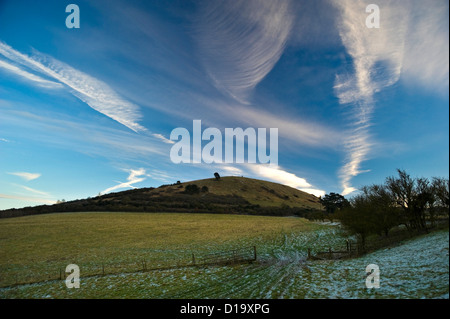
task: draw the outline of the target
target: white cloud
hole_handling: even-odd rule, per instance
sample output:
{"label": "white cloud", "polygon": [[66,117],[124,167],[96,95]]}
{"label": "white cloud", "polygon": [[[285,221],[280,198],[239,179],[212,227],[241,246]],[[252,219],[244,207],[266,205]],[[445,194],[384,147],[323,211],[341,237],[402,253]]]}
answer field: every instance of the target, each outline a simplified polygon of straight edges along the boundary
{"label": "white cloud", "polygon": [[23,185],[19,185],[19,186],[28,191],[39,195],[47,197],[51,197],[51,195],[49,193],[37,190]]}
{"label": "white cloud", "polygon": [[31,202],[47,204],[54,204],[57,202],[49,199],[32,197],[22,196],[10,195],[4,194],[0,194],[0,198],[8,199],[12,199],[17,200]]}
{"label": "white cloud", "polygon": [[28,71],[23,70],[16,66],[8,63],[2,60],[0,60],[0,68],[2,68],[16,75],[24,78],[30,81],[36,82],[39,85],[46,88],[62,88],[63,86],[59,83],[47,80],[32,73],[26,72]]}
{"label": "white cloud", "polygon": [[151,172],[152,173],[146,173],[145,175],[148,177],[153,178],[151,179],[162,181],[166,183],[170,183],[172,180],[173,178],[174,177],[165,172],[160,170],[153,169]]}
{"label": "white cloud", "polygon": [[14,175],[20,177],[25,180],[28,181],[30,181],[38,178],[42,175],[38,173],[20,172],[11,172],[7,174]]}
{"label": "white cloud", "polygon": [[167,144],[175,144],[175,142],[169,139],[168,139],[161,134],[157,133],[153,133],[152,135]]}
{"label": "white cloud", "polygon": [[347,153],[345,164],[339,172],[344,196],[356,190],[350,184],[351,178],[363,172],[360,167],[362,162],[367,160],[372,146],[369,130],[376,102],[374,94],[400,80],[419,85],[423,88],[437,92],[448,92],[449,78],[448,2],[431,1],[427,2],[413,0],[397,1],[381,0],[376,3],[380,9],[380,29],[365,27],[365,7],[372,2],[359,0],[333,0],[340,13],[341,17],[338,27],[342,42],[353,59],[353,74],[336,76],[335,90],[341,104],[352,104],[352,113],[349,118],[352,122],[345,141]]}
{"label": "white cloud", "polygon": [[308,193],[312,194],[316,196],[323,196],[325,193],[325,191],[313,188],[313,186],[305,179],[297,176],[284,170],[280,166],[275,167],[268,165],[258,164],[256,165],[247,165],[248,168],[255,174],[265,179],[272,181],[295,188]]}
{"label": "white cloud", "polygon": [[235,1],[207,1],[200,11],[194,36],[198,43],[200,56],[211,78],[218,89],[240,101],[245,103],[249,93],[272,69],[282,55],[294,23],[294,17],[290,0],[265,1],[245,0],[237,0]]}
{"label": "white cloud", "polygon": [[279,135],[286,139],[305,145],[319,147],[336,145],[342,138],[341,133],[333,129],[322,124],[309,121],[295,117],[286,117],[253,107],[249,106],[243,107],[231,107],[223,106],[221,110],[228,110],[229,114],[237,115],[240,120],[245,121],[254,126],[265,128],[278,128],[279,132]]}
{"label": "white cloud", "polygon": [[220,170],[224,170],[225,171],[229,174],[231,174],[237,176],[241,176],[243,175],[243,171],[240,169],[236,167],[226,165],[222,165],[218,168],[220,168]]}
{"label": "white cloud", "polygon": [[[122,98],[111,88],[105,83],[93,77],[49,56],[44,55],[36,51],[32,57],[20,53],[4,43],[0,41],[0,54],[13,61],[19,63],[48,76],[66,85],[71,89],[71,93],[87,104],[95,110],[109,117],[136,132],[143,131],[147,130],[137,123],[141,117],[138,106]],[[15,74],[24,76],[22,70],[18,69]],[[16,70],[10,68],[10,71]]]}
{"label": "white cloud", "polygon": [[338,28],[341,39],[348,53],[353,59],[353,74],[336,76],[335,90],[341,104],[352,104],[351,112],[349,116],[351,123],[344,141],[344,146],[347,152],[345,163],[339,173],[344,196],[356,190],[350,183],[352,178],[362,172],[361,163],[367,159],[371,146],[369,130],[375,104],[374,95],[382,89],[395,83],[399,80],[401,72],[405,47],[405,34],[407,30],[407,21],[398,4],[389,1],[377,3],[380,8],[381,25],[379,29],[366,27],[365,22],[367,15],[365,8],[369,3],[362,1],[346,0],[333,2],[339,10],[341,17]]}
{"label": "white cloud", "polygon": [[129,188],[137,188],[132,184],[136,184],[141,182],[145,180],[146,178],[140,176],[147,176],[146,173],[145,169],[141,168],[137,170],[131,169],[125,171],[129,172],[129,176],[127,178],[127,182],[117,182],[120,183],[116,185],[106,189],[100,193],[102,194],[102,195],[113,191],[118,189]]}
{"label": "white cloud", "polygon": [[302,188],[298,189],[300,190],[307,193],[311,194],[317,197],[321,197],[325,195],[327,193],[324,190],[311,188]]}
{"label": "white cloud", "polygon": [[402,79],[411,84],[416,84],[433,92],[448,94],[449,84],[449,1],[428,1],[410,0],[407,8],[411,11],[408,27],[408,35],[405,40],[405,46],[402,70]]}

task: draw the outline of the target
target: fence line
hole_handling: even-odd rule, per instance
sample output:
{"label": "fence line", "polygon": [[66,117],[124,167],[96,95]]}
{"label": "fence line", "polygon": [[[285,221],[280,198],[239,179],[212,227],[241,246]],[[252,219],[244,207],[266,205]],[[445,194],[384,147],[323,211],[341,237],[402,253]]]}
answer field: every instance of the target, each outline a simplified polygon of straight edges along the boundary
{"label": "fence line", "polygon": [[416,236],[428,233],[431,230],[436,230],[448,227],[448,220],[442,223],[437,222],[432,228],[431,226],[425,231],[414,231],[412,232],[406,229],[393,229],[389,232],[389,236],[382,236],[380,235],[375,238],[367,238],[364,247],[361,242],[348,239],[347,238],[345,248],[339,249],[333,251],[331,247],[326,251],[318,251],[314,256],[312,253],[310,248],[308,248],[308,260],[317,260],[338,259],[349,258],[372,252],[382,248],[397,244],[404,240],[415,238]]}
{"label": "fence line", "polygon": [[200,256],[200,259],[197,255],[197,260],[194,255],[193,253],[193,264],[196,264],[196,259],[198,265],[207,265],[228,264],[249,262],[256,261],[257,257],[256,246],[246,247],[225,251],[220,252],[216,252]]}
{"label": "fence line", "polygon": [[359,256],[362,250],[358,242],[347,239],[345,242],[345,248],[334,250],[330,247],[329,247],[328,251],[318,251],[314,256],[312,253],[310,248],[308,248],[308,253],[307,260],[319,260],[338,259],[349,258],[353,256]]}
{"label": "fence line", "polygon": [[[140,272],[159,271],[176,269],[190,267],[212,266],[249,263],[257,260],[257,251],[255,245],[250,247],[243,247],[236,249],[210,253],[208,254],[200,254],[196,255],[192,252],[192,261],[180,260],[173,264],[169,264],[164,266],[148,267],[146,258],[141,260],[129,263],[111,263],[91,264],[84,272],[81,268],[81,278],[86,278],[109,275],[120,274],[127,274]],[[67,276],[65,268],[59,268],[55,271],[50,273],[41,274],[38,279],[24,280],[20,281],[17,273],[13,275],[13,280],[8,284],[1,285],[0,288],[6,288],[29,284],[41,283],[62,280]],[[1,275],[0,282],[4,280]],[[112,268],[112,272],[107,270]],[[29,277],[27,273],[24,277]]]}

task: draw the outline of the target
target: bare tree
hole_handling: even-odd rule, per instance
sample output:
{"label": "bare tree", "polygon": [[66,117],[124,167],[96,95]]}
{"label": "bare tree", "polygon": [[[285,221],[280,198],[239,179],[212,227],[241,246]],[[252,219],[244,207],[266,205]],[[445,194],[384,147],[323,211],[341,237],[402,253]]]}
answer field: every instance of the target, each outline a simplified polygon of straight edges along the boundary
{"label": "bare tree", "polygon": [[408,229],[427,230],[425,217],[427,209],[431,206],[433,206],[434,201],[432,189],[429,180],[426,178],[412,178],[406,171],[398,169],[398,177],[391,176],[386,179],[386,186],[391,193],[396,204],[400,206],[403,210],[404,223]]}
{"label": "bare tree", "polygon": [[434,177],[432,180],[432,185],[434,193],[437,198],[437,203],[442,207],[448,211],[449,207],[449,179]]}

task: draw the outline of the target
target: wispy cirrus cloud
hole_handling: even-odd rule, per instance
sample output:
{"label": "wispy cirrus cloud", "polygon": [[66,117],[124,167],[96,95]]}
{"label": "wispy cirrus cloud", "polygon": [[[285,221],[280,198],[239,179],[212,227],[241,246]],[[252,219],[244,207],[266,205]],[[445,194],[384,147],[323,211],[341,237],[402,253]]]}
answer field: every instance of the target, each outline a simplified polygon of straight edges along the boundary
{"label": "wispy cirrus cloud", "polygon": [[47,204],[55,204],[56,202],[57,201],[49,199],[43,198],[34,197],[24,196],[20,196],[4,194],[0,194],[0,198],[9,199],[11,199],[23,201],[38,203]]}
{"label": "wispy cirrus cloud", "polygon": [[49,193],[32,188],[27,186],[21,185],[15,185],[18,186],[29,192],[42,196],[47,197],[51,197],[51,195]]}
{"label": "wispy cirrus cloud", "polygon": [[437,92],[441,94],[448,94],[449,84],[449,1],[431,1],[410,0],[406,2],[406,8],[401,12],[409,12],[408,34],[405,40],[405,46],[402,70],[402,79],[409,84],[415,84],[432,92]]}
{"label": "wispy cirrus cloud", "polygon": [[[380,9],[381,23],[380,28],[367,28],[365,24],[366,15],[365,10],[370,1],[337,0],[332,2],[339,11],[341,17],[337,25],[340,37],[348,53],[353,59],[353,70],[347,70],[347,73],[336,76],[335,91],[341,104],[351,106],[347,110],[349,121],[349,128],[344,139],[344,145],[347,155],[339,174],[344,196],[356,190],[351,184],[351,179],[364,171],[361,167],[362,162],[368,159],[373,143],[370,131],[374,110],[376,103],[375,94],[385,88],[394,84],[400,80],[404,69],[404,62],[415,56],[423,55],[411,47],[411,43],[421,43],[422,36],[411,31],[412,18],[424,15],[420,8],[424,6],[414,7],[415,1],[398,2],[386,0],[376,2]],[[436,23],[436,16],[429,16],[432,26]],[[425,65],[431,66],[436,62],[424,61]],[[448,77],[448,52],[447,54],[447,73]],[[442,58],[439,63],[443,63],[445,68],[445,62]],[[424,67],[417,65],[418,70]],[[443,40],[436,40],[439,44]]]}
{"label": "wispy cirrus cloud", "polygon": [[347,151],[346,161],[340,171],[340,177],[344,196],[356,190],[350,183],[352,178],[363,172],[360,164],[367,159],[373,145],[370,133],[371,120],[375,105],[375,94],[385,88],[403,79],[406,83],[413,83],[436,92],[448,92],[449,78],[448,2],[428,2],[409,0],[400,2],[385,0],[376,2],[380,9],[381,23],[379,29],[370,29],[365,26],[365,8],[370,1],[336,0],[334,4],[338,9],[342,18],[338,24],[339,33],[342,41],[353,61],[353,74],[336,76],[335,90],[341,104],[350,104],[349,118],[352,122],[344,144]]}
{"label": "wispy cirrus cloud", "polygon": [[30,181],[38,178],[42,175],[40,173],[36,173],[22,172],[9,172],[8,174],[17,176],[27,181]]}
{"label": "wispy cirrus cloud", "polygon": [[52,88],[62,88],[63,86],[59,83],[47,80],[32,73],[26,71],[12,64],[5,62],[7,61],[0,60],[0,68],[2,68],[5,70],[9,71],[11,73],[30,81],[34,82],[38,85],[47,88],[51,89]]}
{"label": "wispy cirrus cloud", "polygon": [[[156,157],[160,158],[167,155],[167,145],[155,137],[150,134],[136,134],[132,131],[125,131],[117,127],[100,126],[96,123],[84,122],[80,122],[76,117],[68,116],[60,116],[56,113],[48,112],[45,115],[37,113],[42,105],[36,102],[31,112],[21,110],[23,104],[17,101],[16,105],[21,107],[4,107],[0,115],[0,121],[8,124],[7,128],[11,126],[20,128],[17,138],[23,138],[24,134],[28,134],[28,138],[35,143],[41,143],[44,141],[49,146],[65,150],[76,150],[81,153],[111,159],[142,160],[150,157],[154,158]],[[58,135],[53,134],[57,130]],[[85,141],[88,136],[88,142]]]}
{"label": "wispy cirrus cloud", "polygon": [[207,1],[201,9],[195,24],[194,36],[198,44],[200,56],[209,75],[218,89],[240,101],[246,103],[250,92],[272,69],[282,55],[294,23],[294,16],[291,11],[291,4],[289,0],[266,1],[251,0],[239,1]]}
{"label": "wispy cirrus cloud", "polygon": [[270,111],[258,109],[258,108],[249,105],[245,107],[233,106],[227,106],[225,105],[221,108],[224,113],[228,112],[229,114],[238,115],[240,120],[246,122],[250,125],[254,126],[270,128],[278,128],[280,136],[296,143],[309,146],[318,147],[329,147],[337,144],[342,138],[342,134],[337,130],[324,124],[310,120],[302,119],[296,116],[289,117],[280,115]]}
{"label": "wispy cirrus cloud", "polygon": [[143,181],[147,178],[142,176],[147,176],[146,171],[145,169],[141,168],[136,170],[133,169],[127,170],[129,172],[129,176],[127,178],[127,182],[118,182],[118,184],[114,186],[108,188],[101,192],[99,193],[103,195],[118,189],[129,188],[137,188],[137,187],[133,185]]}
{"label": "wispy cirrus cloud", "polygon": [[[16,189],[20,188],[22,190],[15,193],[18,195],[4,194],[0,194],[0,198],[17,200],[37,203],[44,204],[54,204],[56,201],[52,199],[52,195],[46,192],[20,184],[11,183],[10,186],[16,187]],[[28,182],[38,178],[42,175],[38,173],[18,172],[6,173],[8,174],[17,176]]]}
{"label": "wispy cirrus cloud", "polygon": [[155,137],[160,140],[167,144],[175,144],[175,142],[171,140],[166,138],[166,137],[161,134],[157,133],[152,134],[153,137]]}
{"label": "wispy cirrus cloud", "polygon": [[[0,54],[18,64],[28,67],[36,72],[57,80],[60,85],[64,84],[70,89],[71,93],[97,111],[109,117],[136,132],[145,131],[147,130],[138,123],[141,117],[138,106],[124,99],[105,83],[54,58],[35,51],[32,56],[28,56],[17,51],[8,45],[0,41]],[[5,63],[3,67],[16,74],[38,83],[43,84],[41,78],[36,75],[32,74],[10,64]]]}

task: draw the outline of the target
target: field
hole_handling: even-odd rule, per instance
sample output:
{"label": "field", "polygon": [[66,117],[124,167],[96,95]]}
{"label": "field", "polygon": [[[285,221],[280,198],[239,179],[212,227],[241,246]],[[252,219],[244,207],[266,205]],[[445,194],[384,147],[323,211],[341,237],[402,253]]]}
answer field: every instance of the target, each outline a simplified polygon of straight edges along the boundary
{"label": "field", "polygon": [[[248,216],[242,215],[103,213],[68,213],[24,217],[0,220],[0,286],[7,286],[19,282],[40,281],[56,277],[67,264],[74,263],[80,266],[81,276],[81,289],[67,289],[63,280],[58,280],[0,288],[0,298],[427,298],[448,297],[449,286],[448,231],[440,231],[356,259],[337,261],[306,261],[307,249],[323,250],[329,247],[342,247],[346,237],[338,225],[313,223],[301,218]],[[197,255],[240,247],[257,246],[258,262],[229,266],[185,267],[192,259],[192,252]],[[380,266],[381,273],[381,289],[365,289],[365,267],[372,262]],[[139,267],[142,260],[146,261],[148,268],[180,265],[172,269],[141,272]],[[103,264],[106,269],[106,275],[97,275]]]}

